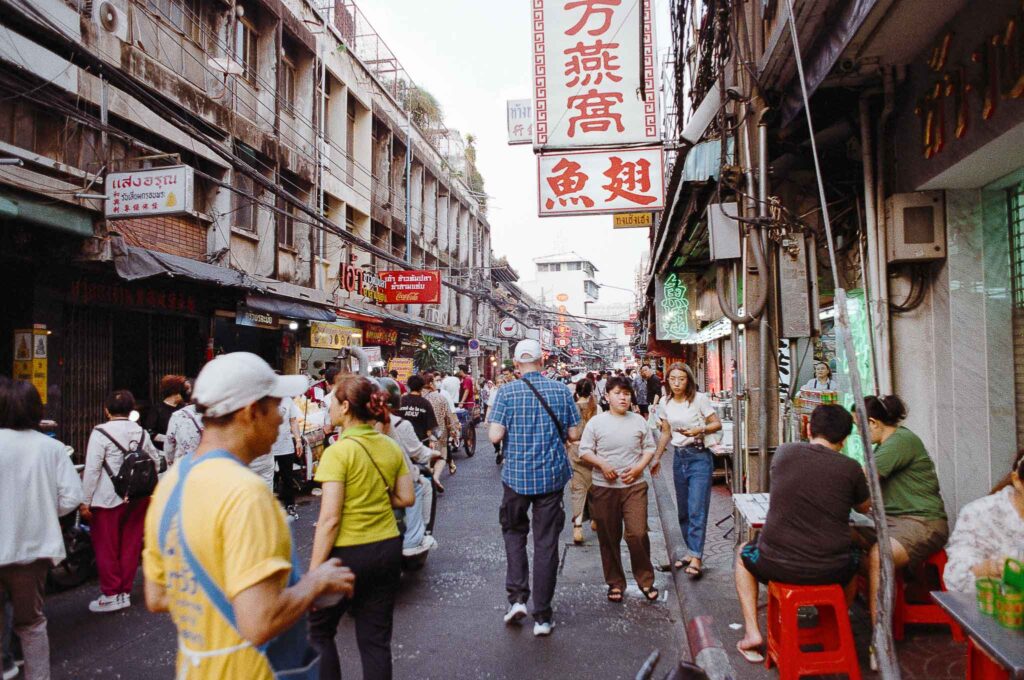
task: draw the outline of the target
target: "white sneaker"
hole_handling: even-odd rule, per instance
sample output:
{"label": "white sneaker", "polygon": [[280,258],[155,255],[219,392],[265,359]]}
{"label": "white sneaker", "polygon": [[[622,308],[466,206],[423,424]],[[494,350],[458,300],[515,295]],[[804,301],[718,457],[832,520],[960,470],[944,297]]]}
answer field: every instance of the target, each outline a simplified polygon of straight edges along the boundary
{"label": "white sneaker", "polygon": [[131,608],[131,598],[130,593],[124,593],[119,595],[121,599],[123,607],[126,608]]}
{"label": "white sneaker", "polygon": [[107,596],[101,594],[99,598],[89,603],[89,611],[96,613],[104,613],[116,611],[124,608],[129,605],[125,605],[122,595]]}
{"label": "white sneaker", "polygon": [[504,621],[506,624],[513,623],[520,623],[528,614],[528,609],[524,603],[513,603],[509,608],[504,617]]}
{"label": "white sneaker", "polygon": [[17,677],[19,673],[19,669],[16,665],[12,664],[11,666],[4,668],[2,676],[3,680],[13,680],[13,678]]}
{"label": "white sneaker", "polygon": [[536,622],[533,631],[534,636],[538,637],[549,636],[551,633],[554,626],[554,622]]}

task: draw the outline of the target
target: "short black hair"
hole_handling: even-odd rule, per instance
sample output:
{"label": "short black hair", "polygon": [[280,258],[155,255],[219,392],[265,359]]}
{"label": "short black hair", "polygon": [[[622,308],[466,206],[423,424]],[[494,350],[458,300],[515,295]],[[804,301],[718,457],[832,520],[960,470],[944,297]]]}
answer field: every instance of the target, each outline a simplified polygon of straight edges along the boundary
{"label": "short black hair", "polygon": [[135,399],[132,393],[128,390],[117,390],[108,397],[105,404],[105,408],[111,416],[128,416],[135,409],[136,405]]}
{"label": "short black hair", "polygon": [[809,426],[811,437],[822,437],[833,444],[841,444],[850,434],[853,427],[853,418],[849,411],[837,404],[824,404],[816,407],[811,413]]}
{"label": "short black hair", "polygon": [[393,369],[389,371],[389,374],[392,378],[397,379],[399,375],[397,369]]}
{"label": "short black hair", "polygon": [[412,374],[407,381],[407,387],[410,391],[415,392],[421,391],[425,384],[424,378],[418,374]]}
{"label": "short black hair", "polygon": [[469,370],[468,365],[464,364],[460,364],[458,367],[461,371],[465,373],[469,373]]}
{"label": "short black hair", "polygon": [[40,422],[43,418],[43,407],[40,396],[36,388],[31,382],[23,380],[12,380],[3,375],[0,379],[0,428],[16,430],[29,430],[38,428]]}
{"label": "short black hair", "polygon": [[607,379],[605,390],[606,395],[616,388],[626,391],[630,394],[631,400],[635,400],[635,393],[631,382],[627,377],[615,375]]}
{"label": "short black hair", "polygon": [[340,371],[340,369],[336,366],[331,366],[324,371],[324,379],[329,385],[333,385]]}

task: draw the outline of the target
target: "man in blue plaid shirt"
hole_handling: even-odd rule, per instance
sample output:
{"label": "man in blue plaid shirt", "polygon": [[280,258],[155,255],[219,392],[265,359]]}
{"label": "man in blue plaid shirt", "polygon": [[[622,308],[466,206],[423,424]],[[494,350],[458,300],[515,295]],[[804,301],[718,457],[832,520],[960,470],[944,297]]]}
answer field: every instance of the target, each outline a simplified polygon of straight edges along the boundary
{"label": "man in blue plaid shirt", "polygon": [[491,441],[495,444],[502,442],[505,459],[502,476],[504,490],[500,510],[500,518],[507,558],[506,587],[510,606],[504,618],[506,623],[518,623],[527,615],[526,602],[530,599],[529,564],[526,548],[531,527],[530,510],[532,505],[533,541],[534,545],[533,598],[534,635],[548,636],[553,628],[551,603],[556,583],[559,537],[565,522],[563,491],[572,474],[564,442],[578,440],[580,416],[569,388],[542,375],[542,349],[536,340],[527,339],[517,343],[513,359],[523,378],[500,387],[489,415]]}

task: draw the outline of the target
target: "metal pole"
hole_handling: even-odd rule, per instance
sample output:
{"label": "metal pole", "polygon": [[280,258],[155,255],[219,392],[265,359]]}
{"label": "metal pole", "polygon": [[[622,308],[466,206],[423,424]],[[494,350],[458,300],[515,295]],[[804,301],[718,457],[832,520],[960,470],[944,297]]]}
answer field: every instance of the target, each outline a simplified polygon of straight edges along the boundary
{"label": "metal pole", "polygon": [[[771,327],[768,322],[769,317],[767,310],[760,318],[758,324],[760,391],[758,423],[759,433],[759,492],[768,492],[769,484],[769,456],[768,452],[770,440],[769,431],[769,399],[777,399],[774,390],[769,390],[769,349],[772,337]],[[767,128],[764,118],[767,110],[762,108],[757,128],[758,152],[758,198],[757,213],[760,218],[768,217],[767,202],[768,163],[767,158]],[[772,296],[769,288],[775,283],[770,273],[770,266],[766,266],[760,273],[761,283],[767,292],[766,299],[770,309]],[[766,235],[762,229],[755,237],[759,239],[766,256],[765,263],[771,262],[769,244]]]}
{"label": "metal pole", "polygon": [[407,147],[405,168],[406,180],[406,202],[405,211],[406,233],[406,240],[405,261],[411,262],[412,235],[411,218],[411,173],[412,151],[413,147],[412,140],[411,108],[407,106]]}

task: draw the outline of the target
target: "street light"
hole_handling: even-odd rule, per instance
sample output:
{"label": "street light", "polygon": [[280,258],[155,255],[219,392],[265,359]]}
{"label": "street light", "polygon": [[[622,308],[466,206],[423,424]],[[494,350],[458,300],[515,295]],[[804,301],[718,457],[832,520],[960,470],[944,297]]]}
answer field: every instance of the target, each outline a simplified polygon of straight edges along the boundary
{"label": "street light", "polygon": [[449,348],[449,349],[451,353],[455,353],[457,350],[456,346],[455,345],[451,345]]}

